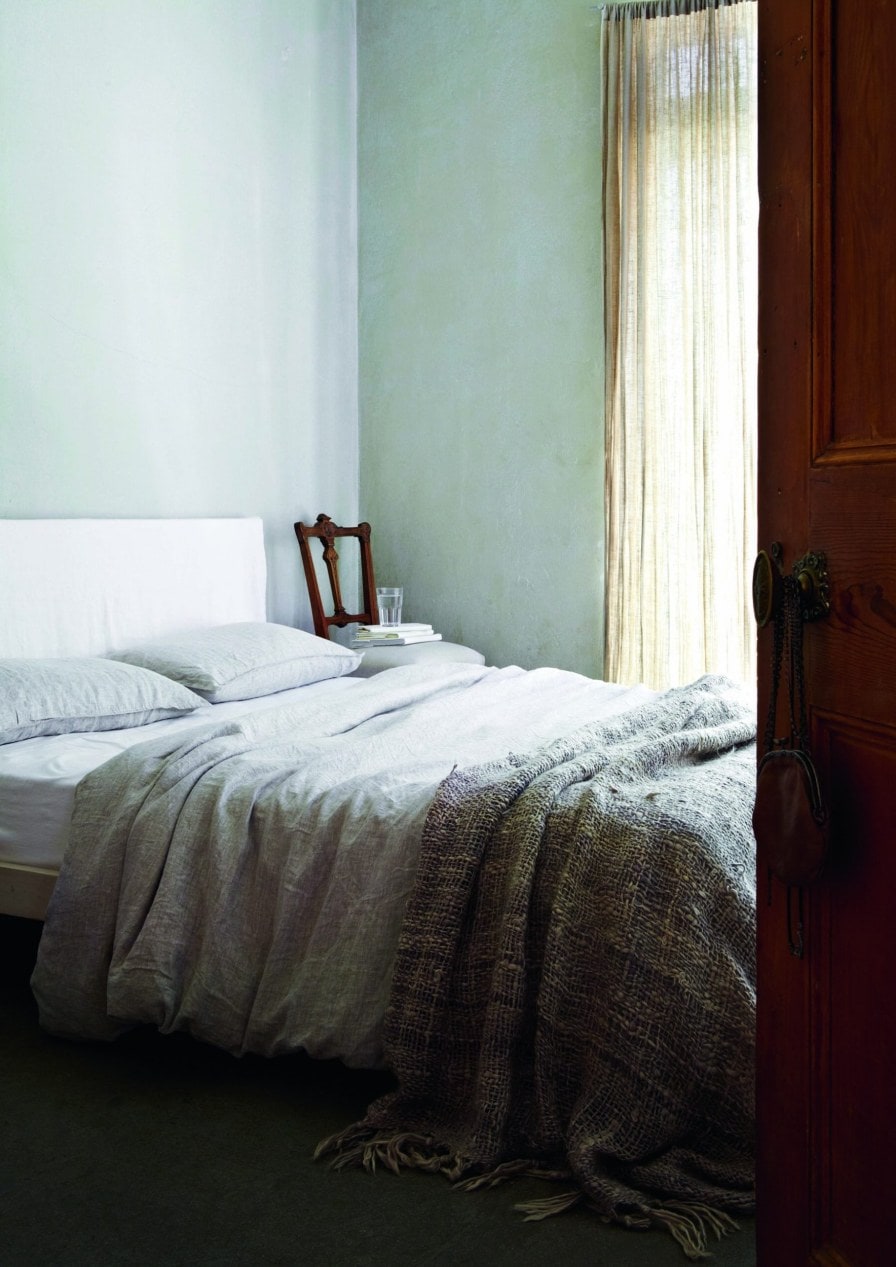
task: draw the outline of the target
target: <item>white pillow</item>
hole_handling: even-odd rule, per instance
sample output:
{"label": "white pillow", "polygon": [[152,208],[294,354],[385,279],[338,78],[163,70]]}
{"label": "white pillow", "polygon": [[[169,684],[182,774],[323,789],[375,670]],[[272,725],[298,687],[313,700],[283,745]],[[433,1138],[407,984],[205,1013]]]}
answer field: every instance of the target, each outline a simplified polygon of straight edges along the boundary
{"label": "white pillow", "polygon": [[245,622],[192,631],[115,654],[112,658],[150,669],[184,685],[213,703],[252,698],[350,673],[360,664],[362,656],[348,648],[294,628],[272,623]]}
{"label": "white pillow", "polygon": [[482,665],[486,661],[483,654],[468,647],[443,640],[439,641],[415,643],[402,646],[377,646],[365,650],[363,664],[357,671],[357,677],[370,677],[388,668],[417,663],[435,664],[444,663],[466,663]]}
{"label": "white pillow", "polygon": [[199,696],[165,677],[131,665],[114,663],[106,658],[80,658],[22,659],[0,659],[0,745],[38,736],[116,729],[138,726],[191,712],[205,703]]}

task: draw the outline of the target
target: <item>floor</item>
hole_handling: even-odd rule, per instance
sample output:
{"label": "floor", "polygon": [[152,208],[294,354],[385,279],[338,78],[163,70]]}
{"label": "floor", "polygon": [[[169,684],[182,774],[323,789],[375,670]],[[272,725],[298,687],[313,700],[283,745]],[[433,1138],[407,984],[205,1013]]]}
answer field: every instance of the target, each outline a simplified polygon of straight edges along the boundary
{"label": "floor", "polygon": [[[687,1260],[669,1235],[609,1227],[583,1209],[531,1224],[513,1206],[554,1189],[529,1179],[475,1194],[459,1192],[438,1176],[331,1170],[311,1156],[316,1142],[360,1117],[368,1101],[390,1085],[388,1076],[298,1057],[237,1059],[180,1035],[164,1036],[143,1029],[110,1044],[74,1044],[53,1039],[40,1030],[27,982],[40,926],[0,917],[0,1244],[0,1267],[205,1267],[275,1267],[520,1267],[525,1264],[553,1267],[681,1267]],[[747,1219],[740,1230],[713,1245],[711,1262],[719,1267],[755,1267],[753,1223]]]}

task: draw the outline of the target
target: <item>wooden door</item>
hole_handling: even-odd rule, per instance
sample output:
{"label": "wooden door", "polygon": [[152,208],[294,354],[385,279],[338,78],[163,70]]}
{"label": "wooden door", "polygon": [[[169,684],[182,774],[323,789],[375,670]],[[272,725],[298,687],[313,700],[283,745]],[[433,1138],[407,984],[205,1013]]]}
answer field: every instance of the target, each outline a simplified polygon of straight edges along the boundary
{"label": "wooden door", "polygon": [[[758,1241],[760,1267],[887,1267],[896,1262],[896,633],[896,0],[759,0],[760,153],[760,546],[781,542],[787,567],[809,549],[826,552],[831,583],[832,615],[805,628],[806,672],[813,750],[829,798],[833,857],[826,877],[804,894],[804,957],[796,958],[788,948],[786,891],[758,859],[759,964],[758,1071],[759,1116]],[[759,633],[759,718],[764,717],[769,688],[770,628]]]}

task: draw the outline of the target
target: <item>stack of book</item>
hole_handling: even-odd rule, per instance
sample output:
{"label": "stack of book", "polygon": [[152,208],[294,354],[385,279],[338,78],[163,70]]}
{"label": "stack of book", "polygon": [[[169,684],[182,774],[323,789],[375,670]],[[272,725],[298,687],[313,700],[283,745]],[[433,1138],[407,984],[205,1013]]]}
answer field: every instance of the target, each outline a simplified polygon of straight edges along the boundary
{"label": "stack of book", "polygon": [[404,645],[441,640],[441,634],[434,632],[431,624],[413,623],[400,623],[389,625],[360,625],[352,643],[352,647],[360,649],[373,646],[387,646]]}

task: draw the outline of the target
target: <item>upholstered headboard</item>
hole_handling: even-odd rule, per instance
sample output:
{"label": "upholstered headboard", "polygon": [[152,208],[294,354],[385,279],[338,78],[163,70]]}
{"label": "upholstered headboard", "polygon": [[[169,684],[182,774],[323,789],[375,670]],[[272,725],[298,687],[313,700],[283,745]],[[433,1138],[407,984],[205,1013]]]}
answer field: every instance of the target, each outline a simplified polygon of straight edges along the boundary
{"label": "upholstered headboard", "polygon": [[266,571],[262,525],[260,518],[223,519],[66,519],[0,520],[0,657],[43,657],[101,655],[140,641],[206,625],[265,620]]}

